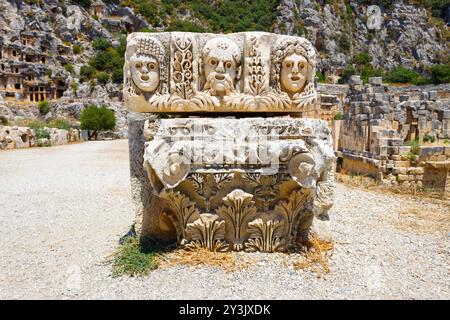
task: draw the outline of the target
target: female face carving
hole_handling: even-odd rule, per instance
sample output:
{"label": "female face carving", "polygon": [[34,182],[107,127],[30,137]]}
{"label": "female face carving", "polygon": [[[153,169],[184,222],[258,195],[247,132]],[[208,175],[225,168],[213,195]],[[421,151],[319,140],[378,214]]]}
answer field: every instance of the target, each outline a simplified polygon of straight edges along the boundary
{"label": "female face carving", "polygon": [[134,83],[138,88],[144,92],[154,92],[158,87],[160,79],[158,61],[154,58],[150,56],[139,56],[133,55],[130,59],[130,69],[132,78]]}
{"label": "female face carving", "polygon": [[299,92],[303,89],[307,79],[308,69],[308,62],[306,58],[298,54],[294,53],[287,56],[283,59],[281,67],[281,72],[280,77],[282,90],[289,93],[294,94]]}

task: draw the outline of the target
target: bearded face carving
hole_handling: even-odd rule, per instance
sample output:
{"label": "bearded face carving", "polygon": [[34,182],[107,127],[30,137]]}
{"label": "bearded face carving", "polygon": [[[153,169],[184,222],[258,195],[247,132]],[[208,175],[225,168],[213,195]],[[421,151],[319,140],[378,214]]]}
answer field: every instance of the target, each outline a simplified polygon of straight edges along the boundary
{"label": "bearded face carving", "polygon": [[211,95],[220,96],[225,96],[235,91],[235,85],[240,76],[240,67],[241,53],[239,48],[236,43],[229,39],[224,37],[218,37],[208,41],[202,51],[203,70],[206,81],[204,89],[209,91]]}
{"label": "bearded face carving", "polygon": [[135,86],[144,92],[150,93],[156,91],[159,85],[160,80],[159,69],[159,65],[157,59],[152,56],[145,56],[143,55],[139,56],[135,54],[130,59],[130,69],[133,82]]}

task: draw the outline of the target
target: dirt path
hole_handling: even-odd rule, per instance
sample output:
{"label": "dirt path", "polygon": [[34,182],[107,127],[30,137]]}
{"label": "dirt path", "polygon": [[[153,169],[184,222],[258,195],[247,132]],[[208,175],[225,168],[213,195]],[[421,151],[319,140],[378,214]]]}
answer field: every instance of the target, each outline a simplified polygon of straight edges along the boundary
{"label": "dirt path", "polygon": [[241,298],[266,299],[367,298],[450,298],[448,205],[441,203],[351,189],[337,184],[335,205],[330,213],[336,245],[330,264],[331,272],[320,279],[314,272],[289,268],[280,263],[275,256],[267,255],[265,259],[249,269],[230,273],[210,267],[195,268],[180,266],[158,269],[145,278],[110,278],[111,266],[105,263],[105,258],[115,250],[119,237],[126,233],[132,220],[132,214],[129,187],[127,140],[105,141],[54,147],[0,152],[0,223],[2,227],[0,238],[0,298],[47,298],[54,299],[77,298],[138,298],[161,299],[186,298],[198,299]]}

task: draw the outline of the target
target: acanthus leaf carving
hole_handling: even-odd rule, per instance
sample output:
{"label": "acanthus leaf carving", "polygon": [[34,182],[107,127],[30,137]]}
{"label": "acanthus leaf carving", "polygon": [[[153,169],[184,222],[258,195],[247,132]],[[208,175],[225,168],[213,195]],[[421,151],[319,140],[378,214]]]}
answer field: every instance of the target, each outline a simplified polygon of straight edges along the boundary
{"label": "acanthus leaf carving", "polygon": [[300,221],[302,210],[304,210],[306,202],[311,199],[313,191],[309,189],[298,189],[291,192],[286,200],[282,200],[274,207],[274,213],[284,218],[285,224],[284,233],[284,237],[286,240],[286,245],[289,246],[293,244],[296,238],[297,232],[297,228]]}
{"label": "acanthus leaf carving", "polygon": [[219,219],[218,215],[205,213],[200,215],[199,219],[196,220],[192,223],[187,224],[187,231],[192,241],[185,244],[185,248],[190,249],[205,248],[211,251],[223,252],[228,250],[228,244],[224,243],[225,229],[225,221]]}
{"label": "acanthus leaf carving", "polygon": [[261,218],[259,218],[252,221],[248,224],[249,239],[245,244],[245,251],[250,252],[258,251],[263,252],[279,252],[283,251],[284,247],[284,240],[282,239],[283,233],[283,222],[275,220],[269,220],[264,222]]}
{"label": "acanthus leaf carving", "polygon": [[246,228],[248,221],[252,219],[256,214],[256,209],[252,200],[253,196],[239,189],[235,189],[223,198],[224,205],[218,208],[216,212],[221,218],[228,221],[232,227],[229,242],[233,244],[233,250],[239,251],[243,249],[243,244],[247,236],[247,232]]}
{"label": "acanthus leaf carving", "polygon": [[167,191],[164,191],[159,194],[159,196],[167,201],[169,206],[173,210],[164,213],[172,220],[177,232],[178,243],[183,244],[188,241],[187,232],[187,227],[188,223],[194,221],[200,217],[200,213],[193,202],[185,195],[178,191],[176,192],[171,190]]}

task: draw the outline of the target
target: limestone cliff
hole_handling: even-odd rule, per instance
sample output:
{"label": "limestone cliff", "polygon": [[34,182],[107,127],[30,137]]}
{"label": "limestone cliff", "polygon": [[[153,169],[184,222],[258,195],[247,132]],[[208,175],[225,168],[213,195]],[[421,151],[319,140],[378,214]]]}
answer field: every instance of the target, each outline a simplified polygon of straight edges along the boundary
{"label": "limestone cliff", "polygon": [[[334,72],[352,62],[355,55],[361,52],[367,52],[372,59],[373,66],[378,68],[389,69],[399,64],[412,68],[420,69],[424,66],[435,63],[445,63],[449,53],[449,33],[443,19],[433,17],[430,11],[423,6],[411,4],[421,2],[404,0],[384,1],[342,1],[281,0],[279,7],[278,20],[275,27],[277,32],[293,34],[302,34],[315,44],[320,53],[320,68],[325,71]],[[445,12],[442,8],[441,18],[445,18]],[[381,5],[376,7],[370,7],[371,3]],[[388,3],[383,7],[382,3]]]}

